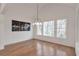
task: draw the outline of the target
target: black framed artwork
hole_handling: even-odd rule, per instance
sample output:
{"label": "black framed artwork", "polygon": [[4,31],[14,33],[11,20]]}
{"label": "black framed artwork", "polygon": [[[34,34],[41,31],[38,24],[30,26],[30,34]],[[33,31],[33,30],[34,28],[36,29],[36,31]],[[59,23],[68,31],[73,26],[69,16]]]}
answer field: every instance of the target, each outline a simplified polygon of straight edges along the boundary
{"label": "black framed artwork", "polygon": [[12,31],[30,31],[30,23],[28,22],[24,22],[13,20],[12,21]]}

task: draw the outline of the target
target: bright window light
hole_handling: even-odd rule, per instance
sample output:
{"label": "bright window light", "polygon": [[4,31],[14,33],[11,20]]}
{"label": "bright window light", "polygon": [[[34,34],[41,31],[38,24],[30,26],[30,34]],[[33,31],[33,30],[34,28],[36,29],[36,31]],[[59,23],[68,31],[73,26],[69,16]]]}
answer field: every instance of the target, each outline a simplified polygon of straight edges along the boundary
{"label": "bright window light", "polygon": [[63,20],[57,20],[57,37],[60,38],[66,38],[66,21],[67,23],[66,19],[61,19]]}
{"label": "bright window light", "polygon": [[41,22],[37,22],[36,24],[37,28],[37,35],[42,35],[42,23]]}
{"label": "bright window light", "polygon": [[49,36],[54,37],[54,21],[46,21],[48,22],[43,22],[43,35],[45,36]]}

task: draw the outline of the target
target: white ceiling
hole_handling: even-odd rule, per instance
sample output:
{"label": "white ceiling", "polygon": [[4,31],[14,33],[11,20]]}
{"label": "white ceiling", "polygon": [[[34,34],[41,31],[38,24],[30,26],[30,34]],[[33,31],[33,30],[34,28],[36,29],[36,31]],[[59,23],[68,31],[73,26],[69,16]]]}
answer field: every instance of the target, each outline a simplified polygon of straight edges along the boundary
{"label": "white ceiling", "polygon": [[[39,8],[43,8],[47,6],[63,6],[72,7],[76,7],[77,5],[77,3],[39,3]],[[14,6],[17,7],[17,6],[22,7],[22,6],[27,8],[28,7],[30,6],[33,7],[38,4],[34,3],[7,3],[7,6],[6,7]]]}
{"label": "white ceiling", "polygon": [[46,5],[55,6],[63,6],[72,7],[76,7],[77,5],[77,3],[49,3]]}
{"label": "white ceiling", "polygon": [[26,17],[32,17],[36,15],[36,4],[30,3],[32,4],[28,3],[10,3],[6,4],[6,6],[4,12],[5,14],[10,15],[15,15],[22,16],[26,15]]}
{"label": "white ceiling", "polygon": [[5,3],[0,3],[0,13],[2,13],[6,5]]}
{"label": "white ceiling", "polygon": [[[13,13],[23,14],[27,14],[28,16],[32,16],[31,17],[36,15],[37,8],[37,4],[35,3],[7,3],[4,9],[4,13],[10,13],[15,14]],[[50,6],[50,7],[53,6],[64,6],[74,8],[76,8],[77,4],[73,3],[39,3],[39,11],[43,9],[41,8],[44,8]],[[1,9],[1,5],[0,3],[0,7]]]}

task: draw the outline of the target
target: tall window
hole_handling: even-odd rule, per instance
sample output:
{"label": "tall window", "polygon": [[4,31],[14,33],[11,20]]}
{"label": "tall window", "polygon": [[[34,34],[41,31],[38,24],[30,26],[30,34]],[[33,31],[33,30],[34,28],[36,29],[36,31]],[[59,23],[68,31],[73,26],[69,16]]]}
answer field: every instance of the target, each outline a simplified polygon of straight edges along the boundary
{"label": "tall window", "polygon": [[37,35],[42,35],[42,24],[43,23],[39,22],[37,24],[36,22],[37,30]]}
{"label": "tall window", "polygon": [[58,20],[57,23],[57,37],[60,38],[66,38],[66,19],[62,19],[64,20]]}
{"label": "tall window", "polygon": [[54,21],[46,21],[48,22],[43,22],[43,35],[46,36],[54,36]]}

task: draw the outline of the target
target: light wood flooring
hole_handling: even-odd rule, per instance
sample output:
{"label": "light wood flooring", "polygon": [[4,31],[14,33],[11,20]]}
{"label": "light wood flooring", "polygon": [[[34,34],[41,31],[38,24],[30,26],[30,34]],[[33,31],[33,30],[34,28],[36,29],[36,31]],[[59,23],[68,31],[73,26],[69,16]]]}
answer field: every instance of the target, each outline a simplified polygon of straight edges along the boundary
{"label": "light wood flooring", "polygon": [[0,50],[0,56],[75,56],[75,49],[71,47],[68,47],[66,46],[53,43],[45,42],[46,41],[34,40],[30,40],[26,41],[18,43],[12,44],[4,47],[6,48],[2,50]]}

